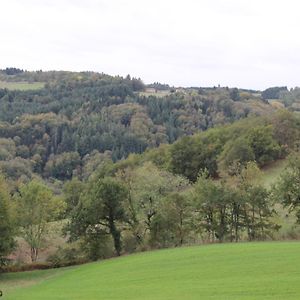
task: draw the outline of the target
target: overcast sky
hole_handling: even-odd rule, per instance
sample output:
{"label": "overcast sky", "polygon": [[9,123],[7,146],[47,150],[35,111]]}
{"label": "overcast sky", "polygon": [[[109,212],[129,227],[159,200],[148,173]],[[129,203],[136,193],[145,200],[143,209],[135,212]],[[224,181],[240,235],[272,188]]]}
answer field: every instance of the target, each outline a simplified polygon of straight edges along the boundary
{"label": "overcast sky", "polygon": [[0,33],[0,68],[11,66],[32,70],[40,69],[47,70],[69,70],[80,71],[89,70],[124,76],[128,74],[142,78],[145,83],[157,81],[177,86],[211,86],[215,85],[262,89],[274,85],[300,86],[300,1],[293,0],[166,0],[17,0],[1,0]]}

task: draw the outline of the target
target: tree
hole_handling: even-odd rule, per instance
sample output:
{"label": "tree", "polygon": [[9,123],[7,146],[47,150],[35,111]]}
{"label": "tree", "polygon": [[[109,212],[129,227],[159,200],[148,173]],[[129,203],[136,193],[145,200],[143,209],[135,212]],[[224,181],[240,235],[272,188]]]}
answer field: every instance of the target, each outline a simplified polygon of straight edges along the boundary
{"label": "tree", "polygon": [[276,212],[273,208],[273,203],[271,203],[271,199],[270,192],[266,188],[259,184],[262,173],[254,162],[249,162],[241,171],[238,177],[238,189],[241,199],[242,197],[241,206],[241,219],[243,223],[242,226],[246,229],[249,240],[264,239],[268,236],[270,236],[274,230],[278,230],[280,226],[273,222]]}
{"label": "tree", "polygon": [[45,167],[45,172],[47,176],[51,176],[60,179],[71,179],[74,171],[78,168],[80,168],[81,160],[79,154],[76,152],[64,152],[62,154],[50,157]]}
{"label": "tree", "polygon": [[12,211],[10,205],[10,197],[7,184],[2,176],[0,176],[0,234],[0,267],[5,263],[5,258],[13,249],[15,245],[14,237],[15,231],[15,227],[14,225]]}
{"label": "tree", "polygon": [[164,198],[163,198],[159,206],[160,208],[157,213],[154,217],[151,228],[151,243],[156,245],[157,247],[176,246],[182,246],[187,240],[190,233],[192,229],[192,207],[188,197],[181,193],[173,193]]}
{"label": "tree", "polygon": [[279,99],[280,95],[281,92],[285,92],[288,91],[287,87],[285,86],[283,87],[272,87],[267,89],[262,92],[262,97],[264,100],[269,99]]}
{"label": "tree", "polygon": [[288,208],[290,212],[296,212],[297,218],[297,222],[300,223],[300,159],[299,155],[295,155],[290,157],[288,166],[281,176],[277,184],[276,185],[274,195],[284,206]]}
{"label": "tree", "polygon": [[224,149],[219,158],[220,166],[222,170],[227,172],[231,175],[236,175],[234,174],[240,170],[234,170],[238,167],[244,166],[247,162],[255,160],[255,156],[253,150],[250,146],[248,140],[244,137],[240,137],[234,140],[230,140],[225,144]]}
{"label": "tree", "polygon": [[156,230],[153,224],[155,217],[162,208],[162,204],[166,196],[173,192],[175,193],[180,191],[187,187],[187,180],[179,176],[176,176],[166,171],[161,170],[152,163],[150,162],[146,162],[141,166],[132,170],[128,168],[118,174],[118,175],[126,185],[129,192],[129,196],[124,204],[126,215],[126,221],[130,231],[134,237],[137,246],[150,242],[151,246],[155,245],[153,230]]}
{"label": "tree", "polygon": [[300,133],[300,126],[299,121],[296,114],[291,112],[287,110],[281,110],[271,116],[271,121],[273,125],[274,129],[274,136],[280,145],[282,145],[291,149],[295,149],[299,147]]}
{"label": "tree", "polygon": [[66,215],[70,214],[73,209],[75,209],[78,204],[79,203],[81,194],[84,190],[84,185],[82,181],[78,180],[78,178],[73,178],[73,179],[65,183],[64,188],[63,186],[64,197],[66,204]]}
{"label": "tree", "polygon": [[117,226],[116,222],[120,221],[124,221],[125,217],[125,213],[123,208],[122,203],[127,197],[127,190],[122,184],[111,178],[104,178],[99,181],[93,188],[92,192],[92,196],[94,201],[92,207],[95,205],[95,209],[99,208],[99,212],[100,214],[99,219],[104,221],[105,226],[108,227],[110,233],[114,241],[114,245],[116,253],[119,256],[121,253],[122,246],[121,245],[121,233]]}
{"label": "tree", "polygon": [[238,101],[240,100],[240,96],[239,91],[237,88],[234,88],[230,90],[230,98],[234,101]]}
{"label": "tree", "polygon": [[245,191],[244,198],[243,212],[244,224],[247,230],[247,234],[250,241],[259,239],[260,240],[264,239],[268,236],[271,236],[272,232],[280,227],[273,223],[272,218],[275,214],[275,210],[273,209],[271,204],[268,200],[270,199],[268,191],[262,186],[257,185],[255,186],[248,186]]}
{"label": "tree", "polygon": [[274,222],[274,216],[276,213],[270,201],[270,196],[268,191],[258,183],[260,172],[257,166],[253,161],[242,168],[239,174],[234,178],[229,177],[228,179],[217,182],[208,177],[207,172],[202,172],[194,186],[193,197],[194,199],[195,211],[199,219],[199,228],[208,233],[208,239],[213,242],[216,238],[220,243],[228,238],[231,241],[238,241],[245,231],[249,240],[264,239],[272,234],[273,231],[279,228]]}
{"label": "tree", "polygon": [[281,149],[279,145],[273,136],[273,130],[272,126],[257,126],[259,127],[252,128],[247,137],[249,141],[249,145],[253,150],[255,160],[261,167],[267,163],[279,158],[281,153]]}
{"label": "tree", "polygon": [[84,238],[88,237],[99,241],[103,240],[103,235],[110,234],[113,240],[115,252],[119,256],[121,253],[122,248],[121,239],[121,230],[117,224],[125,221],[125,212],[123,207],[123,203],[128,196],[128,192],[125,186],[112,177],[99,177],[90,181],[85,194],[81,197],[76,209],[72,212],[71,221],[68,227],[72,239]]}
{"label": "tree", "polygon": [[53,195],[52,191],[42,183],[36,180],[34,180],[20,187],[19,193],[16,197],[19,224],[22,228],[21,233],[24,238],[31,248],[31,258],[32,262],[36,261],[38,257],[39,251],[43,244],[48,228],[48,222],[55,220],[62,212],[65,208],[65,205],[61,198]]}
{"label": "tree", "polygon": [[208,137],[204,139],[200,139],[199,136],[193,137],[185,136],[177,142],[172,145],[170,149],[170,168],[174,173],[182,175],[186,177],[191,181],[194,182],[197,180],[199,173],[205,169],[208,170],[209,174],[213,177],[217,175],[217,156],[220,150],[220,146],[219,141],[214,141],[213,138]]}
{"label": "tree", "polygon": [[223,242],[229,230],[229,226],[228,211],[230,202],[229,201],[230,199],[229,194],[224,184],[225,183],[214,182],[208,175],[207,171],[203,171],[200,175],[194,187],[193,197],[194,201],[195,209],[198,215],[200,224],[200,230],[203,230],[208,233],[208,237],[209,241],[214,242],[216,238],[219,242]]}

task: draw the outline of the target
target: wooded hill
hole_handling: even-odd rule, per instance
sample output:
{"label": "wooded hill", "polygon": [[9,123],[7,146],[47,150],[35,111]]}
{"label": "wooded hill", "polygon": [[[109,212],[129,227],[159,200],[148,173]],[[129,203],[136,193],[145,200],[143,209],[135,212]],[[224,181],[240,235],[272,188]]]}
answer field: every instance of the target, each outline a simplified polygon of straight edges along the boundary
{"label": "wooded hill", "polygon": [[[225,88],[171,88],[167,85],[155,83],[146,87],[140,79],[116,77],[92,72],[29,72],[11,68],[0,71],[0,81],[12,84],[6,89],[0,89],[0,168],[5,175],[15,180],[24,175],[30,179],[34,172],[45,178],[52,177],[61,180],[70,179],[73,175],[86,177],[85,170],[88,166],[108,158],[116,161],[127,157],[129,153],[141,153],[150,148],[155,148],[161,144],[172,143],[180,137],[197,133],[219,125],[223,125],[251,115],[264,115],[276,109],[262,98],[259,92]],[[26,90],[18,90],[20,83],[23,88],[25,83],[29,84]]]}
{"label": "wooded hill", "polygon": [[[0,238],[0,265],[15,248],[17,236],[20,251],[24,253],[27,245],[32,262],[37,261],[41,249],[47,248],[46,239],[51,222],[62,224],[56,233],[62,241],[57,247],[57,252],[46,256],[51,265],[57,266],[149,249],[212,242],[273,239],[281,225],[280,212],[292,213],[291,218],[293,223],[299,214],[300,134],[300,118],[298,113],[279,109],[273,106],[257,92],[225,88],[175,88],[156,83],[146,87],[140,79],[115,77],[97,73],[41,72],[26,72],[13,70],[14,76],[2,71],[1,77],[9,82],[43,82],[45,86],[32,91],[1,89],[0,160],[0,226],[2,234]],[[261,183],[261,170],[282,159],[289,160],[288,166],[272,187],[268,188]]]}

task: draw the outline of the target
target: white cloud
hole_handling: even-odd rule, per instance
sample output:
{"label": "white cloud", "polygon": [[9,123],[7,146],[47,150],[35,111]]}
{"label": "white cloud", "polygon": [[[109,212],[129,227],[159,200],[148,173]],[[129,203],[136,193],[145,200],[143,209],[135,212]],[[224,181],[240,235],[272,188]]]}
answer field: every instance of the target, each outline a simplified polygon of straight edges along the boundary
{"label": "white cloud", "polygon": [[297,37],[300,23],[300,3],[295,0],[187,0],[183,1],[159,0],[146,1],[142,0],[84,0],[56,0],[50,1],[26,0],[7,0],[1,2],[0,34],[1,38],[0,53],[0,67],[13,66],[29,69],[44,69],[91,70],[113,74],[125,75],[129,73],[134,76],[141,77],[145,82],[159,81],[177,85],[190,86],[194,85],[209,86],[217,84],[252,88],[264,88],[274,85],[283,85],[294,86],[299,85],[300,55],[300,41]]}

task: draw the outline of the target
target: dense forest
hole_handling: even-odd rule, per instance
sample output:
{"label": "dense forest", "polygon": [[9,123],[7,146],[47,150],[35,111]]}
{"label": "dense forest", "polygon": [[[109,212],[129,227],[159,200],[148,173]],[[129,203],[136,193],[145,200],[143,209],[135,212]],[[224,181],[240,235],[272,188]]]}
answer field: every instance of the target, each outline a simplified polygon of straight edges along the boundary
{"label": "dense forest", "polygon": [[[26,243],[32,263],[38,261],[41,250],[48,247],[50,227],[59,224],[59,236],[64,240],[47,259],[50,265],[57,266],[155,248],[180,246],[186,244],[230,241],[272,239],[279,228],[278,212],[286,208],[297,217],[300,193],[299,175],[300,119],[297,106],[300,99],[298,88],[289,90],[284,87],[271,88],[262,92],[224,87],[202,88],[177,88],[158,83],[146,85],[140,79],[115,76],[91,72],[29,72],[14,68],[8,68],[0,71],[0,81],[12,84],[25,83],[33,88],[24,89],[0,88],[0,232],[0,264],[6,264],[11,260],[16,263],[16,250]],[[290,162],[273,187],[267,187],[260,183],[262,169],[283,158]]]}
{"label": "dense forest", "polygon": [[32,179],[32,174],[36,173],[45,178],[55,178],[61,180],[71,179],[73,173],[86,178],[85,169],[91,164],[96,165],[107,157],[115,161],[126,158],[131,153],[141,153],[150,148],[155,148],[161,144],[172,143],[182,136],[189,135],[216,126],[225,124],[252,115],[260,115],[275,110],[258,92],[224,88],[192,88],[180,89],[157,83],[145,86],[140,79],[131,78],[129,75],[125,78],[90,72],[75,73],[65,72],[28,72],[13,68],[9,68],[1,71],[0,80],[8,82],[26,82],[30,85],[37,82],[44,83],[44,88],[23,91],[23,90],[0,89],[0,161],[0,168],[5,175],[16,180],[22,175]]}

